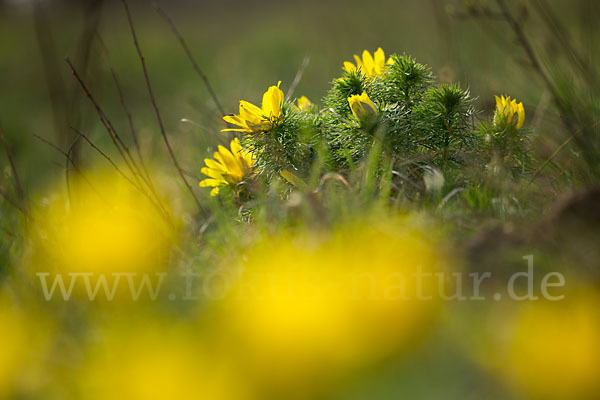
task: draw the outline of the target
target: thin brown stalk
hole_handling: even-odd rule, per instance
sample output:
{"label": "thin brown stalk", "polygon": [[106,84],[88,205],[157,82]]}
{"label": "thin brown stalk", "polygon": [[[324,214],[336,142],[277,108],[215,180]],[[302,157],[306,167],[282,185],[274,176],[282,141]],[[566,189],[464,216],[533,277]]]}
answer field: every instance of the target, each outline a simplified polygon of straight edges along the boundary
{"label": "thin brown stalk", "polygon": [[17,238],[17,235],[13,232],[11,231],[7,228],[3,226],[0,228],[2,231],[3,232],[9,236],[15,238]]}
{"label": "thin brown stalk", "polygon": [[137,189],[141,188],[127,176],[118,166],[112,159],[110,156],[103,151],[97,146],[86,136],[74,127],[70,127],[77,135],[83,139],[97,152],[105,159],[110,163],[113,168],[128,182]]}
{"label": "thin brown stalk", "polygon": [[[101,20],[104,0],[90,0],[82,3],[83,18],[82,19],[83,23],[81,29],[75,55],[75,63],[78,67],[81,75],[88,78],[91,77],[91,69],[95,64],[92,58],[93,54],[94,34]],[[70,92],[67,98],[67,118],[65,127],[72,126],[80,127],[84,117],[81,107],[81,93],[75,85],[69,85]],[[76,161],[80,161],[80,156],[77,152],[77,148],[73,147],[74,155],[71,157]],[[71,135],[68,135],[69,140],[75,140],[77,144],[79,140],[76,135],[72,135],[71,131],[67,130]]]}
{"label": "thin brown stalk", "polygon": [[193,67],[196,71],[203,81],[208,91],[219,111],[223,116],[226,115],[224,110],[220,102],[207,77],[204,73],[199,67],[188,46],[186,42],[183,37],[178,30],[172,20],[160,6],[156,3],[153,4],[157,12],[166,22],[170,27],[172,31],[178,39],[183,49],[191,63]]}
{"label": "thin brown stalk", "polygon": [[310,56],[305,56],[302,63],[299,68],[293,81],[288,90],[288,92],[286,98],[288,100],[292,99],[293,93],[294,93],[297,86],[300,82],[302,78],[304,73],[310,62]]}
{"label": "thin brown stalk", "polygon": [[587,83],[594,87],[597,85],[597,78],[594,72],[584,58],[574,46],[571,38],[568,32],[560,22],[556,16],[550,4],[545,0],[536,0],[532,2],[535,9],[547,26],[549,32],[553,35],[566,51],[570,55],[569,59],[575,68],[579,69]]}
{"label": "thin brown stalk", "polygon": [[165,213],[166,213],[166,210],[154,187],[147,178],[143,176],[141,171],[130,152],[129,148],[123,141],[112,123],[108,118],[77,71],[68,57],[67,56],[66,61],[76,79],[77,80],[96,110],[99,117],[102,123],[109,134],[111,140],[134,178],[138,183],[141,188],[142,186],[142,180],[150,190]]}
{"label": "thin brown stalk", "polygon": [[2,186],[0,186],[0,196],[1,196],[11,205],[16,209],[25,215],[27,215],[26,212],[18,202],[11,198],[7,192],[6,192]]}
{"label": "thin brown stalk", "polygon": [[174,165],[176,168],[181,179],[187,188],[194,200],[198,208],[202,210],[202,206],[193,189],[185,177],[185,173],[178,161],[176,157],[169,141],[155,97],[152,88],[144,57],[138,42],[136,33],[131,15],[128,4],[126,0],[122,0],[123,5],[126,13],[134,44],[141,63],[146,84],[151,102],[156,116],[163,139]]}
{"label": "thin brown stalk", "polygon": [[17,170],[13,155],[7,140],[1,127],[0,128],[0,141],[1,141],[8,159],[13,179],[14,186],[18,197],[19,202],[25,209],[25,192],[22,185],[19,174]]}
{"label": "thin brown stalk", "polygon": [[166,208],[159,197],[155,186],[144,160],[133,120],[132,114],[129,109],[126,103],[123,90],[115,70],[110,60],[110,54],[106,45],[99,33],[97,33],[97,37],[100,43],[112,76],[115,86],[117,90],[121,105],[127,117],[131,135],[135,146],[137,155],[141,165],[141,170],[145,177],[144,181],[159,205],[165,215],[169,215]]}
{"label": "thin brown stalk", "polygon": [[[54,144],[46,139],[36,134],[32,135],[37,139],[44,143],[55,150],[66,158],[73,168],[81,177],[94,191],[102,200],[108,203],[87,178],[75,163],[71,156],[66,152],[59,147]],[[67,187],[69,187],[69,183],[68,174],[67,175]],[[69,194],[69,200],[70,198],[70,192]]]}
{"label": "thin brown stalk", "polygon": [[511,27],[516,36],[517,39],[521,46],[524,50],[533,68],[540,77],[552,95],[555,102],[561,107],[561,100],[557,90],[541,65],[532,45],[525,34],[521,25],[514,17],[510,11],[505,1],[506,0],[496,0],[497,3],[505,20]]}
{"label": "thin brown stalk", "polygon": [[573,138],[573,136],[571,136],[565,140],[552,154],[549,158],[545,160],[543,164],[537,169],[531,178],[528,183],[528,185],[531,185],[546,166],[553,161],[553,160],[568,144]]}
{"label": "thin brown stalk", "polygon": [[41,57],[43,71],[52,110],[52,116],[55,136],[61,143],[65,144],[67,139],[63,137],[68,117],[67,106],[67,91],[63,76],[59,67],[59,59],[48,16],[45,2],[36,1],[33,8],[34,26],[35,33],[38,44]]}
{"label": "thin brown stalk", "polygon": [[397,176],[404,181],[408,183],[419,191],[423,193],[425,189],[420,185],[419,185],[416,183],[414,181],[398,171],[392,170],[392,175]]}
{"label": "thin brown stalk", "polygon": [[71,144],[70,144],[66,153],[65,164],[65,177],[67,189],[68,194],[70,199],[70,182],[69,175],[70,171],[69,164],[72,164],[75,169],[76,160],[73,156],[74,151],[79,141],[79,137],[76,136],[73,140]]}
{"label": "thin brown stalk", "polygon": [[[580,134],[580,130],[575,127],[572,121],[568,117],[569,113],[569,107],[562,98],[558,90],[552,82],[550,78],[542,67],[536,55],[532,45],[525,34],[521,25],[513,16],[504,0],[495,0],[505,18],[506,22],[510,25],[519,43],[524,50],[534,71],[539,75],[550,93],[555,104],[559,112],[563,114],[561,121],[564,126],[574,139],[578,146],[585,149],[587,145],[586,141]],[[589,154],[584,152],[584,156],[591,162]]]}
{"label": "thin brown stalk", "polygon": [[318,187],[317,191],[322,189],[325,183],[330,180],[335,180],[343,184],[350,192],[354,192],[353,188],[352,188],[348,182],[341,174],[332,172],[330,172],[323,175],[323,176],[320,180],[319,185],[319,189]]}
{"label": "thin brown stalk", "polygon": [[199,181],[201,180],[198,176],[191,172],[186,170],[182,171],[189,177],[195,179],[193,180]]}
{"label": "thin brown stalk", "polygon": [[[122,140],[114,128],[114,127],[106,115],[77,71],[68,56],[65,60],[79,84],[84,91],[86,95],[93,105],[102,123],[105,127],[114,145],[117,149],[121,157],[134,175],[135,173],[128,159],[125,154],[129,152],[127,145]],[[133,161],[131,156],[129,153],[129,159]]]}
{"label": "thin brown stalk", "polygon": [[79,137],[83,138],[90,146],[104,158],[108,161],[123,178],[135,188],[143,194],[157,210],[162,217],[171,225],[172,223],[170,216],[167,211],[163,207],[158,200],[153,199],[145,190],[129,178],[117,165],[112,159],[109,155],[104,152],[97,146],[86,136],[74,128],[71,128],[77,133]]}
{"label": "thin brown stalk", "polygon": [[114,68],[111,62],[109,50],[98,31],[96,35],[102,48],[104,57],[108,65],[110,71],[119,97],[120,103],[127,117],[131,136],[139,159],[147,178],[150,180],[142,154],[137,133],[134,124],[132,115],[125,101],[123,90]]}

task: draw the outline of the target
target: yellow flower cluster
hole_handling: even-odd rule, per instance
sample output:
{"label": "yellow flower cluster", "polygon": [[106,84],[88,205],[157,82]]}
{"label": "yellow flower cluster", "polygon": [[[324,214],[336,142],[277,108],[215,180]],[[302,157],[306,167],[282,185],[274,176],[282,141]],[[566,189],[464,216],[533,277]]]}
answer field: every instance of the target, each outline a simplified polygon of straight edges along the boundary
{"label": "yellow flower cluster", "polygon": [[236,192],[236,186],[246,178],[251,175],[254,169],[254,158],[252,153],[248,150],[243,149],[238,139],[234,138],[230,144],[231,151],[223,146],[218,146],[218,151],[214,153],[214,159],[204,159],[206,167],[202,168],[201,172],[209,177],[199,182],[199,187],[213,187],[210,193],[211,196],[216,196],[219,192],[219,186],[229,186]]}
{"label": "yellow flower cluster", "polygon": [[[358,69],[368,76],[375,76],[380,75],[384,72],[386,67],[385,54],[382,48],[378,48],[373,55],[365,49],[362,54],[362,58],[354,54],[354,58],[356,65],[346,60],[343,64],[343,69],[347,72],[352,72]],[[387,65],[393,64],[393,59],[390,57],[387,61]]]}
{"label": "yellow flower cluster", "polygon": [[[494,118],[494,126],[500,129],[503,129],[510,125],[514,126],[517,129],[521,129],[525,119],[525,113],[522,101],[519,103],[514,99],[511,100],[510,96],[500,96],[502,97],[495,96],[496,102],[496,108]],[[517,118],[515,122],[515,114]]]}
{"label": "yellow flower cluster", "polygon": [[253,133],[270,130],[276,124],[282,113],[282,107],[284,99],[284,95],[279,86],[281,82],[280,80],[276,86],[271,86],[263,95],[262,104],[260,108],[257,106],[246,101],[240,101],[238,115],[227,115],[222,118],[227,122],[237,126],[237,128],[224,129],[221,131],[233,131]]}

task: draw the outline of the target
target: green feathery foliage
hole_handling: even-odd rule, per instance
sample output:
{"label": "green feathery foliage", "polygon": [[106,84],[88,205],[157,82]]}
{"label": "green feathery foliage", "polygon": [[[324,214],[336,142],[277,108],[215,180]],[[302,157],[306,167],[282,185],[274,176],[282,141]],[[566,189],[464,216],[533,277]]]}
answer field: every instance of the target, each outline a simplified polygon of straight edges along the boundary
{"label": "green feathery foliage", "polygon": [[392,63],[387,67],[386,72],[373,81],[373,96],[388,104],[399,104],[408,110],[412,110],[414,106],[422,97],[433,81],[433,77],[429,68],[417,62],[409,56],[392,55],[390,59]]}
{"label": "green feathery foliage", "polygon": [[258,132],[247,136],[245,143],[256,156],[256,169],[270,181],[283,170],[301,171],[301,173],[307,173],[314,158],[313,144],[314,140],[313,118],[310,113],[297,110],[290,102],[283,105],[281,118],[270,130],[263,132]]}
{"label": "green feathery foliage", "polygon": [[499,103],[493,122],[483,122],[476,126],[475,119],[478,114],[469,91],[462,88],[459,83],[437,84],[430,69],[407,55],[392,55],[386,62],[382,50],[378,50],[377,60],[356,58],[358,64],[345,63],[343,76],[332,81],[331,87],[324,97],[322,110],[304,99],[301,103],[283,102],[283,92],[273,85],[264,95],[262,108],[250,105],[238,116],[226,117],[229,122],[239,125],[245,134],[244,143],[256,157],[255,172],[267,182],[282,178],[288,184],[297,185],[299,181],[305,190],[308,182],[318,182],[314,174],[332,172],[348,178],[362,169],[367,175],[363,183],[370,194],[376,186],[388,195],[400,191],[409,198],[429,198],[432,191],[437,193],[436,198],[458,186],[469,187],[485,184],[483,178],[467,173],[471,170],[509,170],[513,178],[526,171],[530,158],[526,143],[527,131],[522,129],[523,107],[514,101]]}

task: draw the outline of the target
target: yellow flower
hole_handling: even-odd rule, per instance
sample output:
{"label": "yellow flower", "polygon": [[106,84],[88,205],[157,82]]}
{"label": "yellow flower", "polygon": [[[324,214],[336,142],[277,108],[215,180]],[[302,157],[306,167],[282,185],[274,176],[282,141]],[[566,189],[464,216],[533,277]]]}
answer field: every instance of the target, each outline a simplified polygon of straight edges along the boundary
{"label": "yellow flower", "polygon": [[297,106],[295,106],[297,110],[302,111],[309,111],[312,107],[312,102],[305,96],[301,96],[297,101]]}
{"label": "yellow flower", "polygon": [[[403,355],[429,333],[441,310],[437,279],[414,279],[417,273],[434,276],[441,261],[450,266],[452,262],[438,242],[436,233],[415,218],[382,218],[378,216],[339,227],[330,234],[311,230],[283,231],[262,238],[244,252],[243,260],[231,270],[236,279],[217,310],[224,324],[218,328],[219,335],[228,342],[234,338],[235,358],[243,360],[249,374],[264,386],[280,393],[302,393],[302,398],[317,398],[315,391],[384,360]],[[290,398],[283,394],[276,398]]]}
{"label": "yellow flower", "polygon": [[10,329],[3,329],[2,338],[3,342],[11,345],[6,345],[0,355],[0,397],[8,396],[14,383],[20,375],[25,372],[22,369],[24,363],[24,358],[28,344],[26,338],[28,333],[26,329],[34,327],[28,327],[23,323],[24,316],[9,306],[8,302],[2,298],[0,306],[0,323],[4,327],[10,327]]}
{"label": "yellow flower", "polygon": [[214,159],[204,159],[206,167],[202,168],[201,172],[210,177],[199,182],[199,187],[213,187],[210,193],[211,196],[216,196],[219,192],[219,186],[230,186],[233,188],[253,172],[254,161],[253,154],[249,151],[243,149],[238,139],[234,138],[230,144],[231,151],[222,146],[218,146],[218,151],[214,153]]}
{"label": "yellow flower", "polygon": [[[525,111],[522,102],[518,103],[515,99],[511,100],[510,96],[500,96],[502,97],[495,96],[496,102],[496,108],[493,123],[498,128],[503,129],[509,125],[513,125],[517,130],[522,128],[525,118]],[[517,119],[515,124],[514,118],[517,114]]]}
{"label": "yellow flower", "polygon": [[352,111],[352,112],[357,119],[362,120],[367,119],[368,117],[378,114],[377,107],[371,100],[365,91],[360,95],[353,95],[348,98],[348,102]]}
{"label": "yellow flower", "polygon": [[598,379],[600,348],[598,344],[600,337],[600,315],[598,311],[598,294],[591,292],[585,293],[567,293],[564,300],[559,302],[535,301],[519,313],[515,322],[514,335],[507,350],[508,362],[505,366],[507,378],[514,381],[529,394],[528,398],[561,400],[566,399],[586,399],[597,398],[600,393],[600,383]]}
{"label": "yellow flower", "polygon": [[[34,208],[35,222],[28,233],[31,249],[27,265],[31,272],[46,271],[51,275],[46,278],[49,286],[63,275],[67,288],[69,280],[66,273],[85,273],[95,275],[90,278],[93,286],[100,281],[100,276],[106,275],[108,284],[112,286],[113,274],[120,273],[150,274],[168,269],[168,260],[173,238],[171,228],[146,197],[112,169],[106,170],[97,167],[86,171],[87,178],[74,179],[70,184],[69,196],[60,190],[51,192],[46,196],[51,199],[50,203]],[[87,299],[86,279],[71,280],[74,296]],[[128,289],[124,286],[117,291],[117,298],[130,295]],[[97,300],[104,298],[103,290],[99,289]],[[58,289],[54,294],[59,298]]]}
{"label": "yellow flower", "polygon": [[484,318],[478,326],[471,326],[470,322],[475,316],[480,317],[481,310],[468,316],[460,325],[462,330],[456,333],[463,337],[465,349],[481,366],[519,390],[527,399],[559,400],[600,398],[600,382],[597,377],[600,366],[600,295],[595,288],[583,287],[573,279],[568,279],[570,289],[550,291],[553,296],[564,295],[561,301],[551,301],[540,295],[536,301],[519,301],[507,299],[486,309]]}
{"label": "yellow flower", "polygon": [[[342,68],[347,72],[352,72],[359,69],[368,76],[374,76],[382,74],[384,71],[386,66],[385,55],[384,51],[380,48],[374,52],[373,57],[368,50],[364,50],[362,54],[362,60],[358,55],[354,55],[356,66],[351,62],[345,61]],[[387,64],[393,64],[393,59],[390,57],[387,62]]]}
{"label": "yellow flower", "polygon": [[10,289],[8,285],[6,289],[0,285],[0,324],[1,329],[0,336],[3,346],[0,352],[0,399],[39,398],[43,393],[39,391],[47,380],[48,372],[47,358],[50,354],[50,345],[56,337],[56,332],[49,320],[39,313],[37,307],[27,306],[27,302]]}
{"label": "yellow flower", "polygon": [[239,127],[240,128],[224,129],[221,131],[255,132],[268,130],[272,128],[280,117],[282,113],[282,107],[284,98],[284,94],[279,88],[280,80],[276,86],[272,86],[263,94],[262,105],[262,109],[246,101],[240,101],[239,110],[239,115],[229,115],[222,117],[225,121]]}
{"label": "yellow flower", "polygon": [[156,318],[141,317],[127,318],[116,314],[108,324],[104,323],[93,331],[100,339],[86,351],[82,368],[77,380],[80,389],[86,393],[86,398],[92,400],[102,400],[120,398],[154,400],[169,398],[182,399],[238,400],[251,398],[244,379],[228,361],[217,352],[208,350],[198,338],[198,332],[193,330],[188,326]]}

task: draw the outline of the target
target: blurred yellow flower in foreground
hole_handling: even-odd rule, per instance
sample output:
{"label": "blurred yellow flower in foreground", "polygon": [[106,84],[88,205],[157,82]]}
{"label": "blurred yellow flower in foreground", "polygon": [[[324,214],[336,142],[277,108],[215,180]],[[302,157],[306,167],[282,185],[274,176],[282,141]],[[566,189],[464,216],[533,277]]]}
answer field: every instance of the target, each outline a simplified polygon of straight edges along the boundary
{"label": "blurred yellow flower in foreground", "polygon": [[51,330],[45,319],[37,317],[32,309],[16,302],[4,293],[1,287],[0,290],[0,399],[24,397],[29,399],[48,377],[44,367],[45,354]]}
{"label": "blurred yellow flower in foreground", "polygon": [[371,100],[365,91],[360,95],[353,95],[348,98],[348,102],[350,106],[352,112],[355,117],[360,120],[368,119],[370,117],[378,113],[377,107]]}
{"label": "blurred yellow flower in foreground", "polygon": [[[500,96],[502,97],[495,96],[496,102],[496,108],[494,116],[494,126],[500,129],[505,129],[508,125],[513,126],[517,129],[521,129],[525,119],[525,113],[522,101],[518,103],[515,99],[511,100],[510,96]],[[515,114],[517,118],[515,122]]]}
{"label": "blurred yellow flower in foreground", "polygon": [[272,397],[285,398],[285,393],[299,393],[308,398],[330,382],[391,356],[401,354],[426,335],[439,308],[439,299],[434,296],[425,300],[418,298],[418,291],[424,296],[432,295],[438,284],[430,280],[417,284],[413,274],[420,272],[433,274],[443,257],[431,232],[425,232],[418,222],[406,218],[387,222],[370,220],[340,228],[330,235],[308,232],[298,235],[285,234],[266,238],[249,251],[237,282],[222,304],[223,333],[232,343],[225,347],[234,349],[253,380],[269,390]]}
{"label": "blurred yellow flower in foreground", "polygon": [[14,390],[15,382],[19,377],[22,372],[21,370],[25,364],[24,360],[27,353],[27,342],[26,338],[28,334],[27,330],[31,327],[26,326],[23,316],[16,312],[2,299],[0,299],[0,338],[2,345],[2,349],[0,352],[0,398],[10,398],[9,394]]}
{"label": "blurred yellow flower in foreground", "polygon": [[243,388],[243,379],[235,374],[221,358],[213,356],[207,343],[200,344],[202,338],[192,332],[190,328],[173,322],[161,321],[155,318],[143,321],[132,319],[111,321],[111,326],[97,330],[96,335],[101,341],[91,348],[86,356],[81,378],[81,388],[86,398],[95,400],[130,399],[159,400],[174,399],[242,400],[250,397]]}
{"label": "blurred yellow flower in foreground", "polygon": [[199,187],[213,187],[210,193],[211,197],[219,194],[219,186],[229,186],[234,192],[238,192],[237,185],[253,173],[254,159],[252,153],[248,150],[243,149],[238,139],[234,138],[230,144],[231,151],[222,146],[218,146],[218,151],[214,153],[214,159],[204,159],[206,167],[201,169],[202,173],[210,177],[199,182]]}
{"label": "blurred yellow flower in foreground", "polygon": [[[373,55],[365,49],[362,54],[362,58],[357,55],[353,55],[356,65],[351,62],[345,61],[343,64],[343,69],[347,72],[352,72],[358,69],[368,76],[374,76],[382,74],[385,70],[386,67],[385,54],[382,48],[378,48]],[[393,64],[393,59],[389,57],[387,64]]]}
{"label": "blurred yellow flower in foreground", "polygon": [[158,271],[166,268],[173,237],[172,228],[144,195],[114,171],[84,171],[85,178],[74,176],[70,183],[69,198],[61,193],[52,195],[46,200],[47,204],[35,210],[35,222],[29,232],[32,244],[32,258],[29,263],[34,272],[77,273],[134,273]]}
{"label": "blurred yellow flower in foreground", "polygon": [[597,294],[591,295],[587,294],[567,293],[565,300],[555,302],[539,301],[524,309],[517,318],[515,335],[509,346],[510,368],[504,372],[513,379],[534,399],[585,399],[600,398],[600,380],[598,379],[600,371],[600,298]]}
{"label": "blurred yellow flower in foreground", "polygon": [[254,132],[263,131],[267,131],[275,125],[281,116],[284,99],[284,94],[279,88],[281,81],[275,86],[271,86],[264,94],[262,100],[262,107],[260,108],[246,101],[240,101],[238,115],[229,115],[222,117],[225,121],[234,125],[238,126],[238,128],[224,129],[222,131]]}
{"label": "blurred yellow flower in foreground", "polygon": [[549,301],[542,298],[535,301],[520,302],[508,300],[484,308],[483,313],[470,322],[465,320],[462,325],[463,332],[459,335],[464,339],[465,349],[484,367],[502,379],[516,390],[525,394],[524,398],[550,400],[591,399],[600,398],[600,382],[597,375],[600,370],[600,295],[592,289],[566,291],[564,299],[556,301]]}

